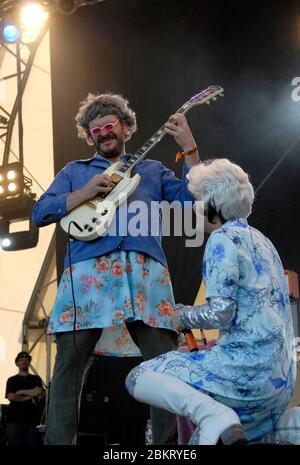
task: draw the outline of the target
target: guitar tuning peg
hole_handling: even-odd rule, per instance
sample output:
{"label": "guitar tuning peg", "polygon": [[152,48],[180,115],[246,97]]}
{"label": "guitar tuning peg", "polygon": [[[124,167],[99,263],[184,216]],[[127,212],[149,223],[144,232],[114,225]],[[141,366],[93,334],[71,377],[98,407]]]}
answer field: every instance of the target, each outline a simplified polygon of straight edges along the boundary
{"label": "guitar tuning peg", "polygon": [[222,93],[219,94],[220,97],[224,97],[224,94]]}
{"label": "guitar tuning peg", "polygon": [[204,102],[208,105],[210,105],[210,101],[208,101]]}
{"label": "guitar tuning peg", "polygon": [[215,101],[217,100],[217,97],[213,97],[212,100]]}

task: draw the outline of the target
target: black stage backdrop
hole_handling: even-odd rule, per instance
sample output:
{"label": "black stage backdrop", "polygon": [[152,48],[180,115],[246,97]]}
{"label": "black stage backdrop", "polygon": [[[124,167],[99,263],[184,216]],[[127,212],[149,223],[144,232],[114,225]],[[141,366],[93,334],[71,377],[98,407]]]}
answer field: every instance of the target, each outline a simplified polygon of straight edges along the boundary
{"label": "black stage backdrop", "polygon": [[[54,148],[55,173],[70,160],[92,156],[92,149],[77,138],[73,120],[80,102],[90,92],[112,91],[123,94],[137,113],[139,131],[127,145],[127,151],[132,154],[179,107],[194,94],[212,84],[222,85],[226,96],[212,105],[194,108],[187,116],[203,158],[227,157],[241,165],[251,176],[253,184],[258,191],[254,209],[249,221],[269,237],[278,249],[285,267],[300,272],[300,242],[298,238],[300,195],[299,170],[300,166],[299,149],[300,102],[292,101],[292,79],[300,74],[300,6],[298,0],[278,1],[270,0],[246,2],[235,1],[163,0],[108,0],[92,6],[79,8],[74,14],[68,16],[57,14],[52,17],[50,29],[53,106]],[[201,260],[203,249],[185,248],[183,238],[168,238],[163,241],[171,273],[177,302],[192,303],[201,282]],[[168,167],[172,168],[177,147],[174,141],[166,137],[149,156],[160,160]],[[58,232],[57,252],[58,268],[61,273],[65,244],[63,234]]]}

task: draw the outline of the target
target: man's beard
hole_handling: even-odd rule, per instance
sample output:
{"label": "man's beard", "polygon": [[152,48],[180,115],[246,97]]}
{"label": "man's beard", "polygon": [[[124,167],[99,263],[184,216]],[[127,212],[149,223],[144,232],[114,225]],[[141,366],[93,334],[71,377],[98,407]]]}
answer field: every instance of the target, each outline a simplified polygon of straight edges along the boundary
{"label": "man's beard", "polygon": [[[105,136],[101,136],[98,138],[96,146],[97,152],[107,159],[114,158],[120,156],[123,150],[124,146],[124,140],[119,138],[113,133],[112,133]],[[107,140],[116,140],[117,142],[114,148],[105,150],[106,149],[101,148],[101,144]]]}
{"label": "man's beard", "polygon": [[21,365],[20,367],[22,371],[27,372],[29,371],[29,369],[28,365]]}

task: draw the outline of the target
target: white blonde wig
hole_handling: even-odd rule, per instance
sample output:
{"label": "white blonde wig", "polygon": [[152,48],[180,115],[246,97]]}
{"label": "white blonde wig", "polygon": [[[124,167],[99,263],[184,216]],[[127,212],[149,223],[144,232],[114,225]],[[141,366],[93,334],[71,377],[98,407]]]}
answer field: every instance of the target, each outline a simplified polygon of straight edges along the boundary
{"label": "white blonde wig", "polygon": [[188,188],[195,198],[204,202],[205,210],[210,204],[226,220],[236,218],[247,218],[251,212],[254,199],[254,192],[252,184],[250,183],[248,174],[244,172],[241,167],[231,162],[227,159],[216,159],[202,162],[192,168],[187,176],[189,181]]}

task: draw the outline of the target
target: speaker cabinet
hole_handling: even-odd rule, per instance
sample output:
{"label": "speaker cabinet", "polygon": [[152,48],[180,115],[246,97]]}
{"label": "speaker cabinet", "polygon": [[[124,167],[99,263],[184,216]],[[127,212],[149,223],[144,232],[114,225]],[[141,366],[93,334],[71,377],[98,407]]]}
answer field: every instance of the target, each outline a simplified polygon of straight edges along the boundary
{"label": "speaker cabinet", "polygon": [[94,443],[98,445],[113,444],[118,444],[134,446],[145,445],[145,438],[146,424],[149,417],[149,407],[134,400],[128,393],[125,386],[125,380],[128,373],[135,366],[142,362],[142,358],[138,357],[118,357],[96,356],[87,376],[83,389],[81,401],[80,414],[79,434],[78,440],[79,444]]}

